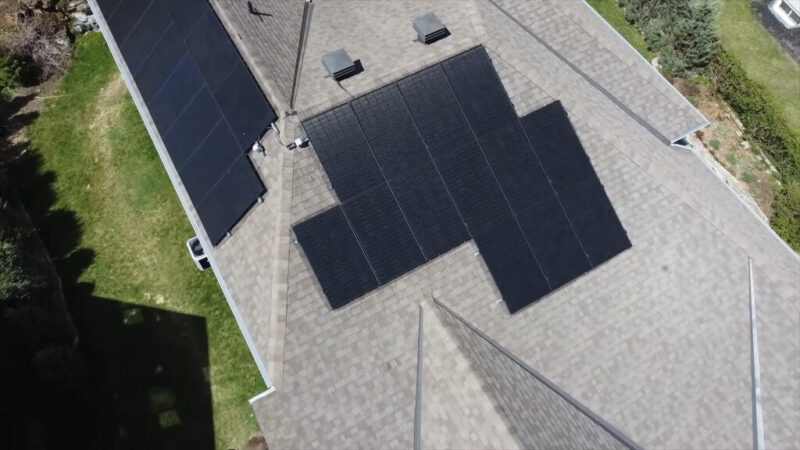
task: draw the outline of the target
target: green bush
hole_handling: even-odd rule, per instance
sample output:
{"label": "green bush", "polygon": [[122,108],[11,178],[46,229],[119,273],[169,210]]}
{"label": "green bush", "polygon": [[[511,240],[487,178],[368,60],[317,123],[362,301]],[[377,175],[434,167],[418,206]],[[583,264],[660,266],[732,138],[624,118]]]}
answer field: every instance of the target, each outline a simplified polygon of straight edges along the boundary
{"label": "green bush", "polygon": [[671,75],[683,77],[694,74],[709,64],[717,48],[718,38],[717,19],[719,11],[719,4],[713,0],[620,0],[620,5],[624,8],[626,20],[636,25],[642,32],[649,47],[660,54],[659,60],[664,71]]}
{"label": "green bush", "polygon": [[745,127],[745,132],[749,139],[762,149],[777,168],[783,185],[777,192],[773,207],[774,213],[771,223],[777,233],[796,250],[800,250],[800,138],[788,125],[768,92],[762,85],[748,78],[741,64],[730,54],[720,51],[709,67],[708,75],[717,93],[729,104]]}
{"label": "green bush", "polygon": [[4,49],[0,48],[0,103],[7,101],[12,97],[15,90],[19,85],[22,67],[17,59],[9,52]]}
{"label": "green bush", "polygon": [[18,254],[19,251],[17,243],[10,240],[0,240],[0,301],[5,301],[11,299],[16,299],[24,297],[32,285],[21,266]]}
{"label": "green bush", "polygon": [[775,201],[773,205],[774,212],[772,220],[772,228],[794,249],[800,252],[800,182],[795,180],[782,187],[776,195]]}
{"label": "green bush", "polygon": [[736,113],[751,139],[759,144],[777,167],[782,177],[787,180],[800,176],[800,139],[788,126],[768,92],[762,85],[748,78],[740,62],[727,52],[721,51],[714,60],[708,74],[715,89]]}

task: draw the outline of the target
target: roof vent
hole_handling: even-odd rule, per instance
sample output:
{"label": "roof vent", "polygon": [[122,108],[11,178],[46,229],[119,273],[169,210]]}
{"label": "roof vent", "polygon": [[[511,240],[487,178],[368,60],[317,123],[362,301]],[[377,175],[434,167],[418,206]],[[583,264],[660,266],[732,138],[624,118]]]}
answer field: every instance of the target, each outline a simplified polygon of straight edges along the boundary
{"label": "roof vent", "polygon": [[331,77],[337,81],[340,81],[350,76],[354,75],[357,71],[357,66],[344,49],[339,49],[332,52],[327,53],[322,56],[322,62],[330,77]]}
{"label": "roof vent", "polygon": [[413,26],[418,36],[419,41],[427,45],[431,44],[450,35],[449,31],[442,23],[434,13],[428,13],[413,21]]}

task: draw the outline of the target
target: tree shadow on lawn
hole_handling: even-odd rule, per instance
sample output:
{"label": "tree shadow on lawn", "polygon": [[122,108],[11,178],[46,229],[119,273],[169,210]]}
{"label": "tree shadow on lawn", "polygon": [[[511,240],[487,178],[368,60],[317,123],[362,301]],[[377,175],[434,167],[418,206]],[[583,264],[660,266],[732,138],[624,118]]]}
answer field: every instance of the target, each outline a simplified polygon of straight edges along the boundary
{"label": "tree shadow on lawn", "polygon": [[11,432],[23,435],[11,438],[12,448],[113,449],[214,449],[214,437],[212,400],[209,376],[208,343],[205,318],[94,296],[94,284],[79,281],[81,274],[95,262],[95,251],[79,247],[83,228],[73,211],[53,208],[57,197],[52,185],[56,178],[54,172],[42,172],[42,160],[38,153],[27,151],[8,170],[10,179],[23,201],[60,275],[68,307],[79,336],[78,350],[83,360],[83,379],[78,388],[61,389],[44,387],[25,375],[25,361],[18,365],[24,369],[16,381],[23,384],[25,394],[16,396],[23,404],[11,409],[22,413]]}

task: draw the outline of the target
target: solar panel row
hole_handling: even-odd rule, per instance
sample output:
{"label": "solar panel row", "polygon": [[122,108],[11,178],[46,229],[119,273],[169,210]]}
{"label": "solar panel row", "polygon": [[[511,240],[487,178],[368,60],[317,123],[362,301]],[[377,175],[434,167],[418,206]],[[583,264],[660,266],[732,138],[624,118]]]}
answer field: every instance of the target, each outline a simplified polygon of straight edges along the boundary
{"label": "solar panel row", "polygon": [[631,243],[610,202],[570,122],[566,112],[560,102],[557,101],[529,114],[521,119],[524,127],[531,140],[536,143],[535,148],[562,201],[564,208],[574,227],[593,266],[597,266],[612,258],[617,254],[631,247]]}
{"label": "solar panel row", "polygon": [[[512,313],[577,277],[598,263],[631,246],[562,108],[550,106],[520,121],[484,49],[480,47],[424,70],[303,123],[342,204],[322,215],[333,215],[340,208],[345,218],[339,231],[326,237],[339,240],[334,247],[355,239],[363,253],[351,252],[351,260],[335,259],[337,265],[363,271],[356,279],[372,279],[380,286],[473,237],[509,309]],[[353,289],[340,286],[351,281],[330,276],[331,269],[317,264],[330,256],[324,241],[305,238],[319,221],[318,216],[295,226],[295,231],[334,309],[363,294],[364,284],[355,283]],[[583,235],[589,244],[584,249]]]}
{"label": "solar panel row", "polygon": [[266,190],[245,152],[277,117],[207,0],[97,0],[105,19],[175,166],[212,242],[216,245]]}

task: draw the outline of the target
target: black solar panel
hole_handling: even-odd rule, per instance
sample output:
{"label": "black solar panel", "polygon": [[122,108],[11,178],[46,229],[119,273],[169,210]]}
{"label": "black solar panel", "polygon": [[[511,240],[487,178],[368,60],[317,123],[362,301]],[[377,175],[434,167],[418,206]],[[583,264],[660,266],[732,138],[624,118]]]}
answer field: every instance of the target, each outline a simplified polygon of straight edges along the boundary
{"label": "black solar panel", "polygon": [[590,270],[591,266],[587,257],[556,197],[551,191],[531,200],[531,205],[517,214],[517,219],[535,254],[546,277],[552,289],[556,289]]}
{"label": "black solar panel", "polygon": [[264,132],[276,118],[271,106],[265,99],[255,80],[250,73],[245,63],[241,61],[230,73],[214,93],[215,98],[220,106],[226,119],[234,132],[242,148],[249,148]]}
{"label": "black solar panel", "polygon": [[[484,48],[476,48],[359,98],[303,123],[312,143],[343,204],[344,211],[381,285],[473,237],[511,313],[517,311],[631,246],[561,105],[549,106],[526,117],[524,123],[518,117]],[[328,270],[312,262],[315,272]]]}
{"label": "black solar panel", "polygon": [[193,59],[200,69],[204,76],[209,89],[213,92],[217,89],[241,60],[240,56],[213,11],[209,10],[202,17],[193,30],[186,38],[185,43]]}
{"label": "black solar panel", "polygon": [[127,39],[123,42],[119,43],[120,50],[125,58],[126,62],[131,73],[136,73],[141,67],[163,36],[168,27],[172,24],[169,17],[158,2],[151,2],[140,21],[135,26]]}
{"label": "black solar panel", "polygon": [[216,245],[266,189],[248,158],[243,155],[277,117],[207,0],[99,0],[98,4],[173,162],[209,236]]}
{"label": "black solar panel", "polygon": [[207,0],[161,0],[162,4],[166,10],[168,10],[176,30],[181,37],[185,39],[195,27],[198,23],[201,17],[205,15],[207,11],[211,9]]}
{"label": "black solar panel", "polygon": [[161,134],[165,134],[175,122],[187,106],[204,85],[203,76],[190,56],[186,55],[171,74],[164,82],[159,90],[147,104],[150,113]]}
{"label": "black solar panel", "polygon": [[465,151],[456,157],[435,161],[444,182],[448,188],[463,219],[469,232],[473,237],[484,232],[503,220],[510,220],[512,213],[489,167],[480,151],[476,147],[475,151]]}
{"label": "black solar panel", "polygon": [[430,157],[407,109],[396,85],[391,85],[351,102],[372,151],[384,174],[388,178],[401,175],[406,171],[419,165],[430,161]]}
{"label": "black solar panel", "polygon": [[196,204],[203,199],[238,157],[242,155],[238,149],[233,135],[225,121],[220,121],[178,172],[191,199]]}
{"label": "black solar panel", "polygon": [[425,262],[425,259],[390,189],[385,182],[343,203],[342,207],[358,239],[361,244],[380,283],[385,284]]}
{"label": "black solar panel", "polygon": [[566,112],[560,102],[554,102],[524,117],[522,121],[526,131],[535,144],[534,148],[548,173],[577,234],[579,239],[589,256],[590,263],[595,266],[601,264],[632,245],[616,214],[570,122]]}
{"label": "black solar panel", "polygon": [[551,290],[533,254],[530,250],[521,231],[514,220],[508,220],[501,223],[487,232],[475,237],[475,241],[484,260],[510,312],[513,313],[545,295]]}
{"label": "black solar panel", "polygon": [[384,181],[374,157],[365,139],[350,105],[344,105],[304,122],[304,127],[325,170],[339,198],[343,202]]}
{"label": "black solar panel", "polygon": [[558,193],[581,242],[586,251],[593,266],[601,264],[631,246],[630,242],[601,184],[591,179],[586,179],[574,183]]}
{"label": "black solar panel", "polygon": [[197,212],[213,245],[218,244],[230,230],[233,224],[239,221],[266,190],[247,155],[241,155],[230,168],[213,186],[211,190],[202,201],[196,204]]}
{"label": "black solar panel", "polygon": [[118,44],[122,44],[127,38],[138,22],[138,20],[143,14],[150,2],[141,0],[123,0],[116,8],[113,14],[109,15],[105,15],[106,20],[110,29],[113,34],[115,39]]}
{"label": "black solar panel", "polygon": [[412,170],[407,171],[402,175],[389,180],[389,184],[396,196],[399,205],[405,215],[426,259],[430,260],[456,247],[470,238],[468,233],[447,189],[439,176],[433,163],[429,161],[416,167]]}
{"label": "black solar panel", "polygon": [[337,206],[292,227],[294,232],[308,259],[332,308],[338,308],[378,287],[378,282],[340,206]]}
{"label": "black solar panel", "polygon": [[440,65],[435,65],[398,81],[397,85],[401,92],[413,117],[421,119],[427,116],[436,116],[442,107],[455,102],[455,98],[449,88],[449,84]]}
{"label": "black solar panel", "polygon": [[181,39],[174,26],[170,26],[150,54],[137,71],[133,72],[134,79],[143,99],[147,104],[158,91],[175,68],[182,60],[186,54],[186,50]]}
{"label": "black solar panel", "polygon": [[[180,170],[186,162],[204,141],[216,126],[223,121],[222,115],[216,102],[208,89],[204,86],[186,108],[178,119],[162,138],[175,167]],[[235,144],[234,149],[239,148]]]}

